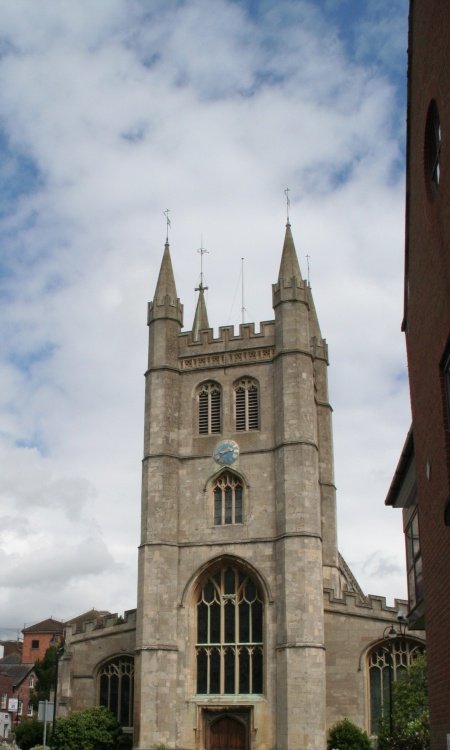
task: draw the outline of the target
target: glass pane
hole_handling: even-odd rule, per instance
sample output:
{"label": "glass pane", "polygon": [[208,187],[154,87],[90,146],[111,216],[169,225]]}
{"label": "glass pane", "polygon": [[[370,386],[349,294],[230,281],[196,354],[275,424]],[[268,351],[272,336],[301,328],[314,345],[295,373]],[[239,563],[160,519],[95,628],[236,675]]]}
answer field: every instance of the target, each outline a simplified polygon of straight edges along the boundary
{"label": "glass pane", "polygon": [[252,635],[251,633],[252,642],[257,643],[261,643],[263,639],[262,636],[262,605],[260,601],[256,601],[251,605],[252,617]]}
{"label": "glass pane", "polygon": [[213,649],[210,656],[210,693],[220,693],[220,655],[218,649]]}
{"label": "glass pane", "polygon": [[382,697],[381,694],[381,671],[377,668],[372,668],[369,673],[370,677],[370,696],[371,718],[371,734],[377,734],[379,720],[381,716]]}
{"label": "glass pane", "polygon": [[101,706],[109,707],[108,692],[109,680],[106,674],[102,674],[100,681],[100,696],[99,700]]}
{"label": "glass pane", "polygon": [[208,609],[207,605],[203,603],[198,605],[198,617],[197,640],[198,643],[207,643],[207,629]]}
{"label": "glass pane", "polygon": [[240,649],[239,660],[239,693],[246,694],[250,692],[249,667],[250,664],[248,651],[245,647]]}
{"label": "glass pane", "polygon": [[203,650],[199,650],[197,653],[197,693],[203,694],[207,693],[207,653]]}
{"label": "glass pane", "polygon": [[250,606],[247,602],[243,601],[239,604],[239,643],[248,643],[250,639],[249,630],[249,618]]}
{"label": "glass pane", "polygon": [[205,585],[203,591],[203,600],[208,603],[212,602],[214,599],[214,586],[211,581],[208,581]]}
{"label": "glass pane", "polygon": [[256,588],[254,582],[249,579],[246,585],[245,594],[247,601],[251,602],[255,599],[256,595]]}
{"label": "glass pane", "polygon": [[120,711],[119,722],[124,726],[131,726],[130,717],[130,677],[126,674],[122,676],[121,684],[120,703]]}
{"label": "glass pane", "polygon": [[254,693],[261,694],[263,691],[263,672],[262,649],[254,649],[252,656],[252,692]]}
{"label": "glass pane", "polygon": [[110,678],[110,688],[109,709],[117,718],[118,714],[118,710],[119,688],[119,679],[117,674],[113,674]]}
{"label": "glass pane", "polygon": [[235,643],[235,606],[233,601],[227,600],[224,607],[225,615],[225,643]]}
{"label": "glass pane", "polygon": [[221,525],[222,521],[222,492],[220,488],[216,487],[214,491],[214,525]]}
{"label": "glass pane", "polygon": [[235,574],[233,568],[228,568],[225,572],[224,579],[224,593],[229,595],[235,593]]}
{"label": "glass pane", "polygon": [[235,693],[235,658],[234,649],[228,648],[225,654],[225,687],[224,689],[225,693]]}
{"label": "glass pane", "polygon": [[232,515],[232,491],[231,487],[227,486],[225,490],[225,524],[230,524],[233,522]]}
{"label": "glass pane", "polygon": [[238,484],[235,489],[235,523],[242,523],[242,487]]}
{"label": "glass pane", "polygon": [[210,643],[220,643],[220,605],[215,601],[210,607]]}

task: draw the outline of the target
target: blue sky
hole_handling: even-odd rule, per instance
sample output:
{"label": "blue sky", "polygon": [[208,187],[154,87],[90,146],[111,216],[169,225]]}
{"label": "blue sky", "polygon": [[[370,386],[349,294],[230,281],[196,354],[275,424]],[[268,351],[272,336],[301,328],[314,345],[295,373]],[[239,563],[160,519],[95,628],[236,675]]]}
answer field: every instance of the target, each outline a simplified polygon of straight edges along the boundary
{"label": "blue sky", "polygon": [[271,283],[276,280],[286,217],[284,189],[290,187],[292,228],[304,276],[308,254],[311,282],[322,329],[330,347],[330,396],[334,409],[335,453],[340,549],[366,592],[405,596],[405,583],[401,518],[383,503],[410,420],[403,338],[401,334],[404,213],[404,167],[407,0],[243,2],[227,0],[156,1],[96,0],[86,3],[21,0],[0,0],[0,298],[2,302],[0,374],[0,559],[4,573],[0,592],[1,628],[15,628],[51,615],[67,619],[93,606],[118,611],[135,606],[143,415],[143,373],[147,359],[146,302],[153,296],[165,235],[164,209],[171,208],[171,250],[180,298],[185,306],[185,328],[191,328],[200,269],[198,251],[203,237],[209,318],[214,327],[240,321],[240,295],[235,295],[244,256],[247,320],[271,319]]}

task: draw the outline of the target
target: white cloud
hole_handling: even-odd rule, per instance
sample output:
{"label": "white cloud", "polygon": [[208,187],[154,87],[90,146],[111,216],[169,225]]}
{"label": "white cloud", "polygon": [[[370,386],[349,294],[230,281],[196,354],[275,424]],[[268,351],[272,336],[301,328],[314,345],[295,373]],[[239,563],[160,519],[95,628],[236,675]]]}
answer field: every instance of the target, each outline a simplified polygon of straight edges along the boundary
{"label": "white cloud", "polygon": [[[253,14],[245,4],[222,0],[148,4],[124,0],[97,0],[90,4],[0,0],[1,33],[0,48],[0,147],[4,143],[8,184],[0,227],[0,291],[4,300],[0,332],[3,344],[0,366],[0,494],[5,520],[2,532],[11,573],[1,599],[10,626],[56,614],[63,618],[94,606],[119,610],[135,605],[143,412],[143,376],[146,364],[146,303],[153,295],[165,233],[163,209],[172,209],[171,254],[188,329],[192,322],[199,268],[197,251],[203,233],[210,322],[227,325],[244,255],[248,319],[271,319],[271,283],[276,280],[283,236],[285,186],[291,187],[291,221],[304,275],[309,254],[311,280],[322,330],[330,345],[330,390],[334,413],[340,544],[364,589],[391,596],[405,593],[401,517],[382,506],[409,421],[403,342],[399,329],[402,311],[403,185],[400,133],[405,115],[396,113],[394,79],[387,76],[397,53],[384,48],[388,61],[372,64],[366,52],[351,58],[338,29],[317,5],[304,2],[261,3]],[[375,29],[368,15],[362,41],[367,50]],[[24,600],[28,571],[41,582]],[[236,323],[240,317],[238,301],[230,316]],[[369,564],[370,559],[387,559],[385,566]]]}

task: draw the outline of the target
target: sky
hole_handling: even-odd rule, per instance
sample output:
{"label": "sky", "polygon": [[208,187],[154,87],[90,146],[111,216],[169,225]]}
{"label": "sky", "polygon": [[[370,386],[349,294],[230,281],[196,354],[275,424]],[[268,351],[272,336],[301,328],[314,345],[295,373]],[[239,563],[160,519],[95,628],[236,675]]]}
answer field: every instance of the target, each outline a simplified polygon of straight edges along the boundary
{"label": "sky", "polygon": [[137,546],[139,542],[141,461],[143,448],[144,374],[147,356],[146,305],[153,296],[166,235],[165,210],[170,209],[170,245],[178,294],[184,306],[184,328],[192,328],[202,248],[209,320],[213,328],[242,321],[242,266],[245,321],[272,320],[271,285],[277,278],[286,221],[285,187],[290,189],[290,221],[303,276],[310,279],[322,332],[330,347],[329,389],[333,412],[339,548],[365,593],[387,596],[388,603],[407,595],[401,513],[383,505],[410,422],[405,347],[401,330],[403,292],[405,105],[407,30],[407,0],[85,0],[0,0],[0,569],[0,636],[15,638],[22,627],[52,616],[64,620],[94,607],[121,613],[136,606]]}

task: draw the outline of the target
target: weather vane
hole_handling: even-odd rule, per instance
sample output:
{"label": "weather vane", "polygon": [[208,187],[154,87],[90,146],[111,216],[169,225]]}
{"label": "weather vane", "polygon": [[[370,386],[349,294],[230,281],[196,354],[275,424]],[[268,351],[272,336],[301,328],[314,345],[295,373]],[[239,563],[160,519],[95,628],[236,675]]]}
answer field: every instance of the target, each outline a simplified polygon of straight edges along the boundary
{"label": "weather vane", "polygon": [[290,189],[287,187],[284,192],[286,196],[286,200],[287,216],[287,224],[289,224],[290,223],[289,214],[290,201],[289,196]]}
{"label": "weather vane", "polygon": [[200,255],[200,282],[199,286],[195,291],[205,290],[209,288],[208,287],[204,287],[203,284],[203,257],[205,253],[209,254],[209,251],[205,248],[203,246],[203,236],[201,236],[201,246],[197,251]]}
{"label": "weather vane", "polygon": [[309,254],[306,254],[307,266],[307,276],[308,286],[310,283],[310,266],[309,262],[310,256]]}
{"label": "weather vane", "polygon": [[168,239],[169,229],[171,226],[171,222],[169,216],[170,209],[167,209],[163,212],[166,218],[166,244],[168,244]]}

